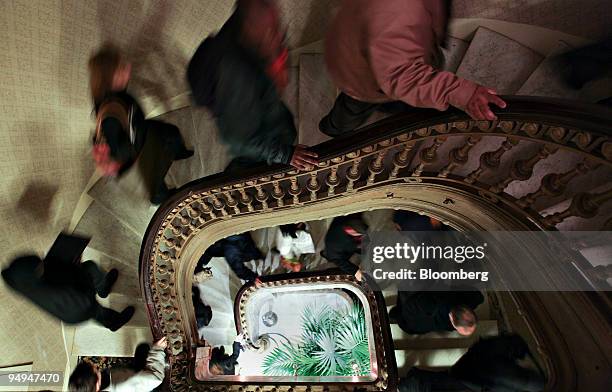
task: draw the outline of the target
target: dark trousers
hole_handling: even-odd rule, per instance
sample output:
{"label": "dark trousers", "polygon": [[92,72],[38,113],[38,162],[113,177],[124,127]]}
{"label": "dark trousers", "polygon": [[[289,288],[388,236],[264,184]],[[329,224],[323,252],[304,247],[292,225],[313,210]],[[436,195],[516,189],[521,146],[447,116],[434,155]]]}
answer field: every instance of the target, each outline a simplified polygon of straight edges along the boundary
{"label": "dark trousers", "polygon": [[182,135],[177,127],[171,124],[155,120],[145,120],[146,134],[145,141],[138,161],[139,169],[143,177],[149,194],[153,203],[159,204],[169,196],[169,191],[164,179],[174,160],[178,159],[187,152]]}
{"label": "dark trousers", "polygon": [[532,370],[523,368],[511,360],[499,358],[485,366],[481,365],[479,369],[474,369],[475,376],[468,376],[462,382],[474,391],[489,390],[493,392],[539,392],[543,390],[545,385],[545,378],[538,373]]}
{"label": "dark trousers", "polygon": [[251,281],[257,279],[257,274],[243,264],[249,261],[261,259],[263,256],[255,244],[248,232],[236,235],[230,236],[221,240],[210,246],[200,258],[194,272],[197,273],[203,270],[205,266],[209,263],[212,257],[224,257],[232,270],[241,279]]}
{"label": "dark trousers", "polygon": [[359,128],[380,105],[371,103],[361,102],[343,93],[341,93],[337,98],[332,109],[327,116],[322,119],[320,125],[320,130],[326,134],[333,137],[338,136],[342,134]]}
{"label": "dark trousers", "polygon": [[[120,313],[112,309],[104,307],[96,302],[93,311],[93,318],[99,323],[105,327],[110,329],[116,327],[121,321]],[[106,273],[101,270],[93,261],[89,260],[82,263],[81,268],[86,271],[92,280],[97,294],[99,295],[105,291],[106,277]]]}
{"label": "dark trousers", "polygon": [[105,286],[105,281],[106,273],[100,270],[98,266],[93,261],[89,260],[81,263],[81,268],[86,271],[89,276],[91,277],[95,287],[96,293],[99,294],[103,293]]}
{"label": "dark trousers", "polygon": [[373,112],[377,111],[393,114],[405,111],[410,111],[412,107],[400,101],[396,101],[383,103],[369,103],[357,100],[343,93],[341,93],[337,98],[331,111],[320,122],[319,127],[322,132],[333,137],[355,130],[364,124]]}

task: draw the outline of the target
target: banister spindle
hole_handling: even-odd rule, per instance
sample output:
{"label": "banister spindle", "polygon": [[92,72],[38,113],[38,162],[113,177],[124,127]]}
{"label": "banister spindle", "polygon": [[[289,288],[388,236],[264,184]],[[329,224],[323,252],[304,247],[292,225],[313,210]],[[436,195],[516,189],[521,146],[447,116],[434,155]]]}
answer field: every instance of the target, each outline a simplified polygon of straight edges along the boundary
{"label": "banister spindle", "polygon": [[610,189],[599,193],[591,194],[582,192],[577,194],[573,197],[570,205],[566,210],[546,216],[543,220],[544,223],[550,226],[554,226],[571,216],[576,216],[587,219],[592,218],[597,215],[600,206],[612,199],[612,188]]}
{"label": "banister spindle", "polygon": [[412,175],[415,177],[419,177],[422,173],[425,167],[430,164],[434,163],[437,158],[437,151],[442,144],[447,140],[447,136],[439,136],[434,139],[433,143],[430,147],[422,149],[419,155],[420,161],[414,171]]}
{"label": "banister spindle", "polygon": [[494,193],[501,193],[512,181],[527,181],[532,175],[534,166],[539,162],[557,151],[557,148],[547,145],[543,145],[535,155],[530,158],[515,161],[512,166],[510,171],[510,175],[489,188],[490,191]]}
{"label": "banister spindle", "polygon": [[333,166],[330,168],[330,172],[327,176],[325,181],[328,187],[328,196],[333,196],[335,193],[335,188],[340,182],[339,178],[337,174],[338,168],[338,166]]}
{"label": "banister spindle", "polygon": [[240,209],[238,205],[238,201],[232,196],[231,191],[232,190],[227,190],[223,192],[223,193],[225,197],[227,206],[233,209],[236,215],[240,213]]}
{"label": "banister spindle", "polygon": [[273,181],[273,190],[272,194],[273,198],[275,198],[277,202],[277,206],[280,207],[284,206],[284,202],[283,200],[285,195],[284,191],[280,185],[278,179],[277,181]]}
{"label": "banister spindle", "polygon": [[543,177],[540,186],[538,190],[522,197],[516,203],[523,208],[526,208],[530,206],[540,197],[557,197],[563,194],[569,182],[573,179],[580,176],[597,167],[597,166],[585,160],[585,161],[578,164],[575,168],[564,173],[549,173]]}
{"label": "banister spindle", "polygon": [[441,170],[438,176],[444,178],[448,176],[452,171],[458,167],[465,165],[467,162],[469,157],[468,152],[481,140],[481,136],[470,136],[465,139],[463,146],[452,149],[449,154],[449,164]]}
{"label": "banister spindle", "polygon": [[383,162],[387,153],[387,149],[383,149],[377,153],[375,158],[371,161],[369,167],[368,165],[369,175],[367,180],[367,184],[370,185],[373,183],[376,176],[383,172],[384,169]]}
{"label": "banister spindle", "polygon": [[300,200],[299,199],[300,193],[301,195],[302,190],[298,182],[298,177],[293,175],[290,179],[291,184],[289,189],[288,191],[290,195],[292,195],[293,199],[293,203],[294,205],[299,204]]}
{"label": "banister spindle", "polygon": [[510,137],[508,137],[499,148],[493,151],[489,151],[482,154],[480,158],[480,163],[479,167],[467,176],[464,181],[471,184],[478,180],[478,178],[486,172],[494,170],[498,168],[500,164],[502,156],[518,144],[518,140]]}
{"label": "banister spindle", "polygon": [[321,189],[321,185],[318,180],[318,176],[317,178],[318,173],[316,172],[311,172],[309,181],[307,183],[307,188],[310,192],[310,200],[313,201],[317,200],[317,192]]}
{"label": "banister spindle", "polygon": [[247,192],[245,188],[246,187],[241,187],[240,189],[239,187],[240,198],[240,202],[246,207],[249,212],[253,212],[254,208],[252,204],[253,198]]}
{"label": "banister spindle", "polygon": [[268,197],[267,192],[263,189],[261,184],[256,184],[255,187],[257,192],[255,197],[257,201],[259,201],[262,205],[262,209],[266,211],[269,207],[268,206],[268,201],[267,203]]}
{"label": "banister spindle", "polygon": [[221,212],[222,216],[226,216],[229,214],[228,213],[225,208],[223,201],[218,197],[214,191],[212,191],[210,196],[212,201],[213,208],[218,211]]}
{"label": "banister spindle", "polygon": [[403,149],[399,152],[395,154],[393,161],[394,166],[389,176],[390,179],[396,178],[400,170],[407,167],[409,164],[408,158],[410,154],[416,143],[415,141],[411,141],[403,144]]}
{"label": "banister spindle", "polygon": [[350,168],[349,169],[346,174],[348,181],[347,187],[347,191],[352,191],[354,188],[355,182],[358,181],[361,176],[360,170],[360,166],[361,158],[356,158],[352,163]]}

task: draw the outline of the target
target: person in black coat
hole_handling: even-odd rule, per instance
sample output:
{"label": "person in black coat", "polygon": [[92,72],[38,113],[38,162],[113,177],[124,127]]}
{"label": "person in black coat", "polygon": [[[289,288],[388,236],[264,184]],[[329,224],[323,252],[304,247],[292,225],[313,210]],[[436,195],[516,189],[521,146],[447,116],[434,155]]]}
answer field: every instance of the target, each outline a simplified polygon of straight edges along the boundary
{"label": "person in black coat", "polygon": [[106,44],[89,59],[90,82],[96,117],[96,131],[93,154],[97,166],[106,176],[121,176],[137,162],[152,203],[158,205],[170,195],[170,191],[163,180],[173,161],[191,157],[194,152],[187,149],[177,126],[160,121],[145,119],[144,114],[136,99],[126,91],[131,75],[131,66],[114,46]]}
{"label": "person in black coat", "polygon": [[450,375],[474,391],[509,392],[535,392],[544,390],[546,381],[544,376],[537,371],[525,368],[516,362],[531,354],[525,341],[519,335],[505,335],[482,339],[473,345],[450,370]]}
{"label": "person in black coat", "polygon": [[250,282],[254,281],[258,282],[258,275],[244,265],[247,261],[263,259],[263,255],[254,242],[249,232],[226,237],[218,241],[209,247],[200,258],[193,274],[197,274],[203,271],[210,261],[212,257],[224,257],[232,270],[241,279]]}
{"label": "person in black coat", "polygon": [[428,216],[419,214],[415,212],[403,210],[396,210],[393,215],[393,221],[395,226],[398,231],[444,231],[453,230],[449,226],[445,225],[436,219]]}
{"label": "person in black coat", "polygon": [[423,334],[434,331],[451,331],[456,330],[460,335],[469,336],[476,330],[477,317],[474,311],[478,305],[484,302],[484,297],[480,291],[424,291],[416,292],[400,291],[398,294],[397,305],[390,310],[389,316],[397,321],[401,329],[408,333],[415,334]]}
{"label": "person in black coat", "polygon": [[194,285],[192,288],[192,300],[194,307],[194,311],[196,319],[197,327],[199,329],[203,328],[209,324],[212,317],[212,309],[210,306],[203,303],[201,297],[199,287]]}
{"label": "person in black coat", "polygon": [[283,43],[284,35],[280,22],[279,12],[273,1],[259,0],[238,0],[233,14],[216,35],[207,37],[197,49],[188,66],[187,75],[195,103],[209,108],[214,114],[221,139],[230,146],[230,152],[235,156],[258,162],[290,164],[299,169],[304,169],[316,163],[316,154],[307,150],[304,145],[293,146],[297,134],[292,115],[279,96],[287,83],[287,50]]}
{"label": "person in black coat", "polygon": [[351,214],[351,215],[334,218],[325,236],[325,249],[322,254],[327,260],[337,265],[344,272],[348,274],[353,275],[361,282],[363,275],[359,267],[349,261],[354,254],[361,254],[361,247],[363,239],[367,231],[368,227],[360,214]]}
{"label": "person in black coat", "polygon": [[231,355],[226,354],[223,346],[213,348],[209,364],[209,370],[212,375],[235,375],[235,366],[239,357],[242,347],[239,342],[234,342]]}
{"label": "person in black coat", "polygon": [[466,392],[466,386],[459,380],[450,375],[448,371],[439,371],[426,370],[414,367],[412,367],[405,376],[401,377],[398,384],[398,392],[452,392],[454,391],[461,392]]}
{"label": "person in black coat", "polygon": [[29,255],[16,258],[1,274],[7,285],[53,316],[68,324],[74,324],[93,319],[112,331],[116,331],[131,319],[136,309],[132,306],[128,306],[120,313],[100,305],[96,299],[96,294],[103,298],[107,297],[118,276],[118,271],[114,268],[105,275],[92,260],[80,263],[75,256],[73,247],[66,251],[62,245],[70,242],[70,236],[62,235],[55,244],[44,260],[35,255]]}

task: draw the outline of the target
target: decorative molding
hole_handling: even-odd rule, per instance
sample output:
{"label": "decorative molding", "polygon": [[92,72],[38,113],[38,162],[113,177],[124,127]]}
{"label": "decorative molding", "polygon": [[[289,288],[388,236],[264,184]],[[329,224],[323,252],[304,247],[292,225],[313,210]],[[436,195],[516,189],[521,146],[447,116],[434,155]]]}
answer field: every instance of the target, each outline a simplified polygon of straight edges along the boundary
{"label": "decorative molding", "polygon": [[[259,167],[246,172],[242,178],[220,174],[187,184],[158,210],[150,224],[142,246],[140,260],[141,282],[154,337],[168,336],[171,365],[169,381],[173,390],[265,390],[262,385],[216,386],[196,382],[193,373],[197,332],[189,290],[196,260],[210,244],[228,235],[282,223],[319,219],[371,209],[387,208],[406,209],[428,214],[460,230],[552,230],[557,220],[575,216],[592,216],[600,213],[598,208],[609,195],[609,191],[589,196],[578,196],[569,213],[547,219],[503,191],[506,185],[489,190],[507,174],[499,172],[495,163],[518,139],[539,145],[540,154],[526,163],[515,162],[517,180],[530,179],[534,163],[556,149],[563,149],[574,155],[577,161],[585,160],[612,168],[612,115],[598,107],[567,102],[510,97],[508,109],[497,113],[500,120],[476,122],[457,111],[440,112],[429,110],[391,117],[347,136],[315,146],[321,162],[309,172],[299,172],[287,166]],[[497,180],[492,183],[483,183],[479,174],[463,176],[454,172],[474,150],[470,146],[498,137],[507,137],[508,148],[480,160]],[[564,378],[556,358],[547,354],[559,337],[545,336],[538,339],[537,351],[550,359],[547,363],[547,374]],[[273,386],[271,390],[344,390],[346,384],[323,386]],[[450,155],[450,161],[436,152],[456,137],[468,143]],[[516,293],[516,301],[525,307],[525,317],[535,309],[523,293]],[[547,314],[543,312],[532,322],[534,334],[539,335]],[[546,191],[537,197],[547,197]],[[407,158],[413,152],[412,162]],[[420,153],[412,150],[421,147]]]}

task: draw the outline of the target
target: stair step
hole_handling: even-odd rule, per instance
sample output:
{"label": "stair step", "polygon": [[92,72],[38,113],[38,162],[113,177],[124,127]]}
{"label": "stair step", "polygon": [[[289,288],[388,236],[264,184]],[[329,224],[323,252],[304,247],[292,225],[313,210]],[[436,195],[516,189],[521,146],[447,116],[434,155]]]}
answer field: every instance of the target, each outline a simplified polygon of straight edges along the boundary
{"label": "stair step", "polygon": [[336,89],[326,72],[324,57],[322,54],[302,54],[299,61],[300,65],[299,70],[299,116],[298,137],[299,143],[311,146],[318,144],[330,139],[330,138],[319,131],[318,126],[319,122],[331,109],[335,100],[336,94]]}
{"label": "stair step", "polygon": [[104,207],[118,220],[138,234],[143,236],[149,223],[157,208],[150,203],[148,193],[144,190],[144,186],[136,171],[130,171],[121,178],[116,180],[103,178],[94,185],[88,192],[93,199]]}
{"label": "stair step", "polygon": [[568,45],[561,44],[560,48],[543,60],[537,68],[533,72],[517,92],[518,95],[541,96],[578,100],[580,92],[566,85],[561,78],[560,68],[562,66],[556,58],[557,54],[569,49]]}
{"label": "stair step", "polygon": [[477,329],[472,336],[468,337],[461,336],[456,332],[432,332],[420,335],[409,334],[405,332],[396,324],[390,324],[395,349],[435,349],[458,348],[464,348],[469,347],[481,337],[496,336],[499,334],[497,320],[479,320]]}
{"label": "stair step", "polygon": [[505,36],[483,27],[479,27],[457,70],[457,75],[487,87],[496,89],[499,94],[514,94],[521,87],[544,58],[536,52]]}
{"label": "stair step", "polygon": [[449,36],[446,39],[446,47],[442,49],[442,53],[444,57],[444,63],[443,70],[451,72],[455,72],[459,66],[469,46],[469,42],[453,37]]}
{"label": "stair step", "polygon": [[608,97],[612,96],[612,83],[610,79],[599,80],[588,83],[580,89],[574,89],[567,85],[562,79],[562,71],[565,66],[558,58],[559,54],[569,51],[573,48],[562,41],[558,46],[547,58],[543,60],[526,81],[516,94],[521,95],[525,95],[542,96],[584,101],[594,103]]}
{"label": "stair step", "polygon": [[395,356],[399,374],[403,374],[408,371],[411,367],[417,366],[423,368],[447,368],[452,366],[467,352],[467,348],[452,348],[450,349],[428,349],[406,350],[395,350]]}
{"label": "stair step", "polygon": [[124,356],[129,357],[133,356],[136,346],[141,343],[145,342],[150,343],[152,339],[151,331],[148,325],[135,327],[127,325],[121,328],[117,331],[113,332],[93,322],[87,322],[89,323],[76,327],[72,349],[72,354],[82,356],[115,356],[120,357]]}
{"label": "stair step", "polygon": [[99,203],[94,201],[86,211],[76,227],[74,232],[79,235],[91,237],[89,246],[117,260],[124,260],[128,262],[138,263],[140,248],[142,237],[121,222],[107,209]]}

